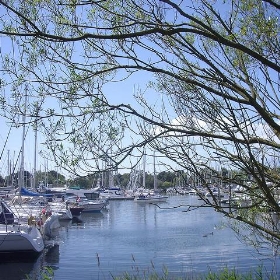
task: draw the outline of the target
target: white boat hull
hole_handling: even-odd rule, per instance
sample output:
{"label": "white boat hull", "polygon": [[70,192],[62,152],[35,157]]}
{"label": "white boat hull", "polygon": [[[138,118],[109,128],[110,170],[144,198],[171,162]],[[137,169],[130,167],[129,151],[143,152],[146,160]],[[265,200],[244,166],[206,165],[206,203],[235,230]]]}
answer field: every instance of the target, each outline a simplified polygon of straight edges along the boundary
{"label": "white boat hull", "polygon": [[82,213],[83,212],[99,212],[104,208],[106,207],[107,203],[107,201],[89,201],[85,202],[81,202],[80,201],[79,206],[83,207]]}
{"label": "white boat hull", "polygon": [[153,203],[162,202],[166,202],[168,198],[168,196],[154,195],[150,195],[152,196],[143,196],[135,197],[134,201],[142,203]]}
{"label": "white boat hull", "polygon": [[1,228],[0,233],[0,253],[16,253],[25,252],[38,253],[42,252],[44,248],[44,244],[42,236],[38,229],[34,226],[30,226],[25,228],[26,229],[21,229],[20,226],[13,226],[14,229],[7,227],[7,232],[5,228]]}
{"label": "white boat hull", "polygon": [[99,195],[101,199],[116,200],[133,200],[134,198],[135,197],[118,188],[111,188],[103,191],[101,191]]}

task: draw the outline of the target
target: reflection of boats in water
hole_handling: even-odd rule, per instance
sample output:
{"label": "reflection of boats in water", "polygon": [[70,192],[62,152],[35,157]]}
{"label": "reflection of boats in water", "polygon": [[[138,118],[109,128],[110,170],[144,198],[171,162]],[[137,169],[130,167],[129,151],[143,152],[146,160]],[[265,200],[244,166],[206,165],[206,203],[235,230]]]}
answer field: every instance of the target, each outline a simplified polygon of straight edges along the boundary
{"label": "reflection of boats in water", "polygon": [[82,212],[84,209],[84,207],[82,206],[80,206],[73,204],[72,205],[70,208],[71,213],[73,218],[79,216]]}
{"label": "reflection of boats in water", "polygon": [[59,263],[59,246],[60,245],[56,244],[55,245],[48,249],[45,254],[44,261],[51,265],[54,265]]}
{"label": "reflection of boats in water", "polygon": [[76,225],[81,224],[83,223],[83,220],[76,216],[74,216],[72,220],[72,224],[78,224]]}
{"label": "reflection of boats in water", "polygon": [[[89,226],[93,225],[98,227],[99,226],[103,223],[104,223],[104,216],[103,212],[89,213],[83,212],[80,217],[82,221],[83,224]],[[77,223],[78,226],[81,223]]]}
{"label": "reflection of boats in water", "polygon": [[39,279],[40,272],[42,268],[43,259],[45,254],[41,254],[35,258],[28,258],[23,256],[19,256],[16,260],[15,258],[11,259],[8,258],[2,261],[1,259],[1,264],[5,264],[1,266],[1,280],[9,280],[30,279]]}
{"label": "reflection of boats in water", "polygon": [[2,261],[1,259],[1,263],[5,264],[1,268],[1,275],[0,280],[10,280],[31,279],[53,279],[51,278],[43,278],[42,275],[46,275],[49,273],[46,270],[45,262],[49,264],[48,267],[51,266],[52,270],[56,269],[59,262],[60,253],[59,250],[59,245],[54,245],[48,249],[44,249],[44,250],[41,254],[36,256],[32,258],[25,255],[20,255],[16,258],[7,258]]}

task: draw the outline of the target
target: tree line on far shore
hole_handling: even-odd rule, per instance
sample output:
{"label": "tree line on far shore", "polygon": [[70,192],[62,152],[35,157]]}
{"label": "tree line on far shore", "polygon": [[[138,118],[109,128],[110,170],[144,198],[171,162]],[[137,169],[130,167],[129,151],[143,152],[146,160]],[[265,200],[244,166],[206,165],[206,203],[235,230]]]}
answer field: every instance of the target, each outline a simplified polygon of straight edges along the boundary
{"label": "tree line on far shore", "polygon": [[[232,176],[227,169],[222,169],[216,174],[210,174],[205,171],[203,180],[187,173],[183,171],[163,171],[158,173],[155,180],[154,175],[146,172],[145,177],[145,187],[152,190],[155,186],[160,190],[164,191],[172,187],[180,187],[205,185],[205,183],[210,184],[221,185],[226,184],[229,176]],[[56,171],[53,170],[48,172],[37,171],[34,178],[33,174],[28,171],[24,171],[24,181],[27,188],[37,187],[41,184],[52,187],[61,187],[65,186],[70,187],[74,186],[87,189],[96,187],[98,186],[106,188],[110,187],[109,182],[108,173],[96,173],[85,176],[76,177],[71,179],[68,179],[63,175]],[[113,176],[113,185],[125,189],[131,189],[143,187],[143,171],[139,171],[136,175],[132,173],[117,174]],[[16,187],[18,186],[19,171],[15,173],[5,177],[0,176],[0,187],[10,186],[12,185]],[[243,182],[249,179],[250,176],[241,172],[236,171],[234,175],[237,179],[236,184]]]}

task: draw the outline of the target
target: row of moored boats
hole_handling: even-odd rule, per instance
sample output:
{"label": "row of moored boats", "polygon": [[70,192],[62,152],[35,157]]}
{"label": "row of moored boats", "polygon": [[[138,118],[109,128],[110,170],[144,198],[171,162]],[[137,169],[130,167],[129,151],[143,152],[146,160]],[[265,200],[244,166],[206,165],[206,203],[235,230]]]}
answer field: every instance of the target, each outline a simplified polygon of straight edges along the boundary
{"label": "row of moored boats", "polygon": [[104,190],[97,189],[66,188],[54,189],[38,188],[35,190],[29,190],[25,188],[15,189],[14,187],[0,188],[1,201],[0,214],[0,257],[10,254],[23,254],[36,255],[41,253],[49,244],[53,244],[52,240],[53,234],[60,226],[60,222],[64,220],[70,220],[84,212],[99,212],[107,207],[109,200],[133,200],[140,203],[150,203],[165,202],[168,197],[153,192],[149,190],[141,189],[136,192],[124,192],[119,188],[112,188]]}

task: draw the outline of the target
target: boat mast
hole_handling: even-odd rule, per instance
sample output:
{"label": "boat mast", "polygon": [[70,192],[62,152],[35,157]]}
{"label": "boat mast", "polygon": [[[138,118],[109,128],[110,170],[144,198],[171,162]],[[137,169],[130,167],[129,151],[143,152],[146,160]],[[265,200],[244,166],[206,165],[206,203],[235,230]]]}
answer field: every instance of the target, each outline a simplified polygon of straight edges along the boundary
{"label": "boat mast", "polygon": [[33,179],[33,186],[32,186],[35,191],[36,187],[36,178],[37,162],[37,117],[35,121],[35,126],[34,131],[35,129],[34,144],[35,148],[34,155],[34,162]]}
{"label": "boat mast", "polygon": [[145,169],[146,163],[146,151],[144,148],[143,163],[143,186],[145,189],[146,185],[146,173]]}
{"label": "boat mast", "polygon": [[22,117],[23,128],[22,137],[21,157],[20,173],[19,180],[19,189],[21,192],[21,189],[24,185],[24,144],[25,140],[26,126],[25,124],[26,120],[26,113],[27,95],[27,85],[25,88],[25,96],[24,109]]}
{"label": "boat mast", "polygon": [[155,150],[154,153],[154,157],[153,155],[154,162],[153,160],[154,166],[154,190],[156,193],[157,189],[157,181],[156,170],[155,155]]}
{"label": "boat mast", "polygon": [[7,186],[10,186],[11,184],[11,170],[10,155],[10,150],[8,150],[8,175]]}

